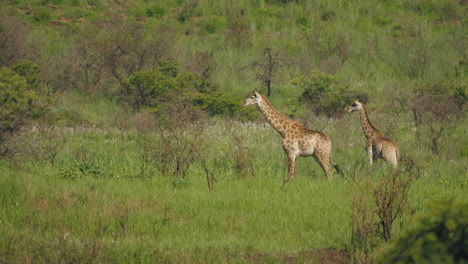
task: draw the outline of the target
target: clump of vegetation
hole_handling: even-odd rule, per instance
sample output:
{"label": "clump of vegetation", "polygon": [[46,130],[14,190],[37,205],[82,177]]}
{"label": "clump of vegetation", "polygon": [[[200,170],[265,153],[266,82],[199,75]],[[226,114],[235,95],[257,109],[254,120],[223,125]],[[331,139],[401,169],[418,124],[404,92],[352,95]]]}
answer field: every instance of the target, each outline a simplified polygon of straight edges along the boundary
{"label": "clump of vegetation", "polygon": [[211,116],[227,116],[229,117],[240,116],[242,111],[239,99],[217,91],[210,83],[200,77],[196,74],[181,71],[178,65],[172,62],[165,62],[160,66],[151,71],[141,71],[137,72],[125,80],[123,88],[121,92],[121,98],[123,102],[130,106],[133,110],[138,111],[143,109],[163,116],[170,112],[176,112],[185,109],[190,108],[203,110]]}
{"label": "clump of vegetation", "polygon": [[[468,99],[466,88],[464,85],[454,86],[440,83],[420,88],[416,90],[413,101],[410,106],[413,113],[414,121],[416,127],[421,127],[430,140],[430,148],[434,154],[439,154],[440,145],[440,141],[447,130],[456,125],[457,121],[464,117],[466,114],[465,110]],[[417,136],[419,140],[420,134],[418,130]]]}
{"label": "clump of vegetation", "polygon": [[293,84],[303,89],[303,92],[299,100],[304,103],[317,115],[324,115],[330,118],[339,118],[343,116],[345,112],[344,109],[351,104],[354,99],[358,98],[363,101],[367,101],[368,97],[366,93],[359,92],[359,93],[350,91],[346,86],[341,85],[335,76],[318,71],[313,71],[310,76],[299,76],[292,80]]}
{"label": "clump of vegetation", "polygon": [[[30,62],[22,62],[10,68],[0,68],[0,143],[2,144],[23,127],[29,121],[45,114],[47,107],[47,97],[38,90],[39,81],[38,74],[38,66]],[[2,148],[0,152],[3,156],[8,152],[8,148],[4,149]]]}
{"label": "clump of vegetation", "polygon": [[419,218],[416,225],[396,240],[393,243],[381,259],[381,263],[465,263],[468,258],[468,253],[465,251],[468,246],[468,203],[459,201],[446,201],[433,204],[431,210]]}
{"label": "clump of vegetation", "polygon": [[151,173],[152,167],[157,168],[161,175],[166,176],[176,176],[185,179],[190,168],[196,163],[206,159],[206,149],[208,145],[208,141],[204,131],[206,123],[200,122],[193,122],[193,113],[189,111],[177,112],[175,119],[167,119],[163,126],[158,127],[157,132],[155,137],[153,132],[147,133],[141,133],[138,140],[140,145],[140,154],[144,164],[143,175],[147,175]]}
{"label": "clump of vegetation", "polygon": [[181,74],[179,68],[176,64],[168,62],[150,71],[138,71],[124,81],[124,85],[121,91],[121,100],[130,106],[133,110],[138,111],[144,108],[152,112],[157,112],[169,107],[190,99],[189,94],[196,92],[196,77],[188,73]]}
{"label": "clump of vegetation", "polygon": [[[398,218],[400,221],[400,226],[404,226],[405,222],[407,225],[411,220],[414,213],[414,210],[409,200],[409,192],[413,177],[405,177],[405,175],[400,173],[392,173],[387,180],[381,182],[380,185],[373,187],[373,196],[376,209],[375,212],[378,218],[378,224],[379,228],[378,235],[386,241],[391,240],[393,233],[393,225]],[[404,218],[404,217],[408,212],[410,216],[409,220]]]}
{"label": "clump of vegetation", "polygon": [[368,180],[358,195],[352,197],[352,223],[351,249],[354,260],[358,263],[368,263],[372,257],[372,253],[383,240],[387,241],[391,239],[394,232],[394,223],[399,222],[400,226],[405,226],[410,223],[414,214],[414,209],[411,205],[409,197],[410,188],[414,178],[401,173],[393,172],[386,179],[374,181]]}

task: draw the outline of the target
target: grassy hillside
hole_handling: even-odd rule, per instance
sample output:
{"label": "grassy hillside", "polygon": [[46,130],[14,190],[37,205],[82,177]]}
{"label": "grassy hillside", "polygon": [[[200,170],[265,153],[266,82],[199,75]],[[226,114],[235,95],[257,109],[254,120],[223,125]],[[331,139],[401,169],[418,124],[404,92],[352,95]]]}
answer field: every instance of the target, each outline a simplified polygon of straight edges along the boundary
{"label": "grassy hillside", "polygon": [[[462,228],[465,220],[468,188],[467,86],[466,1],[283,1],[279,0],[247,1],[172,0],[162,1],[84,1],[68,0],[30,1],[12,0],[0,2],[0,220],[0,263],[62,262],[137,263],[350,263],[386,262],[382,257],[405,232],[421,226],[420,216],[430,213],[430,204],[439,201],[452,201],[454,206],[465,204],[459,209]],[[328,135],[333,143],[333,164],[338,164],[344,176],[335,173],[333,181],[328,182],[318,164],[310,158],[298,158],[295,177],[281,190],[281,184],[287,173],[286,158],[281,146],[281,137],[266,123],[256,106],[241,108],[242,101],[254,88],[267,95],[269,83],[272,92],[268,99],[278,111]],[[369,165],[358,114],[345,112],[356,96],[366,102],[370,120],[382,133],[399,144],[401,156],[396,172],[382,161]],[[392,214],[391,239],[382,230],[384,213]],[[460,230],[451,221],[450,230]],[[378,207],[390,200],[388,208]]]}

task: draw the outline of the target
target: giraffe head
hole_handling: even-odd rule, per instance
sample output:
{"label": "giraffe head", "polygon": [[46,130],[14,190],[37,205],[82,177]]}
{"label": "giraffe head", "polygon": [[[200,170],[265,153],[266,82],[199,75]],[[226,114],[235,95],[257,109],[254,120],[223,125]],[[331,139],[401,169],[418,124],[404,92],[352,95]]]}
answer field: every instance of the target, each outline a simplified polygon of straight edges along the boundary
{"label": "giraffe head", "polygon": [[262,99],[262,98],[259,93],[258,94],[256,90],[254,90],[246,99],[243,105],[244,106],[246,106],[254,104],[258,104]]}
{"label": "giraffe head", "polygon": [[364,108],[364,104],[363,103],[358,100],[360,99],[356,99],[356,100],[351,106],[348,111],[348,112],[359,111]]}

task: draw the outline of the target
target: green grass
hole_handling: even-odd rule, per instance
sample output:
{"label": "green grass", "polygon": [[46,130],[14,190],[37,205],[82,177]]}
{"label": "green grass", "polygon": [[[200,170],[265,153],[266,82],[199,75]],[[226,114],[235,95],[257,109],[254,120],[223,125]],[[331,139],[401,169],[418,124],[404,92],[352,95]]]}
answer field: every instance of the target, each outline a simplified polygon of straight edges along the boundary
{"label": "green grass", "polygon": [[[3,172],[0,178],[3,188],[1,199],[0,260],[8,262],[22,262],[27,260],[67,262],[75,260],[84,261],[94,258],[100,262],[124,263],[133,262],[216,262],[220,261],[247,262],[246,252],[270,255],[296,254],[312,249],[331,248],[346,249],[350,248],[351,226],[351,198],[361,192],[368,182],[375,184],[384,180],[390,169],[383,162],[369,167],[363,146],[364,140],[357,116],[327,125],[325,131],[334,141],[334,161],[340,165],[346,175],[344,179],[335,174],[335,181],[328,182],[317,164],[310,158],[298,158],[296,177],[281,190],[282,177],[286,174],[285,156],[280,145],[280,136],[269,127],[247,127],[219,122],[205,128],[206,137],[210,139],[208,160],[223,159],[225,168],[210,167],[218,179],[213,189],[209,191],[202,165],[196,162],[185,178],[162,176],[154,169],[145,174],[141,173],[142,161],[135,131],[128,131],[123,135],[117,130],[92,127],[70,129],[58,128],[67,139],[64,148],[59,152],[53,166],[47,159],[33,161],[19,160],[16,166],[4,160],[0,165]],[[416,143],[407,135],[396,133],[394,138],[401,143],[402,154],[411,156],[416,162],[417,169],[408,174],[416,177],[410,192],[410,202],[416,210],[416,215],[422,214],[431,200],[467,199],[466,157],[454,156],[449,161],[426,153],[427,147],[412,148]],[[245,178],[236,173],[231,164],[234,134],[244,139],[255,167],[255,176]],[[340,128],[349,125],[349,134],[344,134]],[[315,126],[324,126],[323,121],[315,120]],[[311,177],[313,170],[317,177]]]}

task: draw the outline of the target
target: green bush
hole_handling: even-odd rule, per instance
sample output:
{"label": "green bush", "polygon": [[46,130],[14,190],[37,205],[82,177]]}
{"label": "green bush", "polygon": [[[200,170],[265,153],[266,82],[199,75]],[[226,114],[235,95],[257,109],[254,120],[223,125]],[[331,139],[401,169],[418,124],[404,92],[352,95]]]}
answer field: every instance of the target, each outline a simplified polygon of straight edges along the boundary
{"label": "green bush", "polygon": [[468,260],[468,253],[466,250],[468,247],[468,202],[448,201],[438,203],[433,205],[431,210],[419,219],[419,223],[412,229],[398,239],[394,243],[383,256],[381,263],[466,263]]}
{"label": "green bush", "polygon": [[35,99],[35,94],[25,88],[27,87],[26,81],[22,77],[12,70],[8,68],[1,68],[0,71],[0,143],[4,140],[7,133],[16,131],[23,123],[25,119],[33,115],[33,103]]}
{"label": "green bush", "polygon": [[208,94],[204,94],[194,100],[194,104],[199,108],[205,111],[212,116],[218,115],[223,116],[227,116],[231,117],[238,113],[241,109],[241,102],[234,97],[229,96],[219,92],[215,92]]}
{"label": "green bush", "polygon": [[136,112],[143,108],[149,108],[154,110],[158,109],[160,110],[162,106],[170,104],[183,99],[185,95],[191,92],[195,92],[196,78],[193,74],[187,73],[181,74],[177,65],[173,63],[166,63],[150,71],[138,71],[124,81],[124,85],[121,92],[121,97],[123,101],[131,106]]}
{"label": "green bush", "polygon": [[26,80],[27,84],[31,89],[36,90],[39,88],[40,83],[41,79],[40,74],[40,70],[38,65],[28,60],[24,60],[11,67],[12,71],[13,70],[21,76]]}
{"label": "green bush", "polygon": [[345,108],[352,103],[354,99],[358,98],[363,101],[367,101],[368,97],[366,93],[361,93],[349,91],[345,86],[340,85],[334,76],[318,71],[314,71],[311,75],[306,77],[300,76],[293,79],[292,83],[297,86],[303,89],[303,93],[298,100],[306,104],[316,115],[324,115],[331,118],[339,118],[343,116]]}
{"label": "green bush", "polygon": [[[33,88],[40,82],[35,67],[23,67],[25,63],[21,63],[12,67],[22,73],[25,77],[22,76],[15,71],[9,68],[0,68],[0,143],[2,143],[21,128],[28,120],[42,116],[46,111],[47,98],[43,96]],[[0,150],[3,154],[7,150]]]}
{"label": "green bush", "polygon": [[222,116],[233,117],[242,115],[241,103],[238,98],[214,91],[217,90],[208,82],[197,75],[192,73],[181,73],[177,64],[167,62],[151,71],[140,71],[135,73],[130,77],[125,80],[125,85],[121,92],[121,99],[136,111],[143,109],[143,108],[152,112],[163,113],[166,111],[177,111],[188,106],[204,111],[212,116]]}

